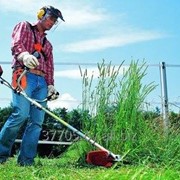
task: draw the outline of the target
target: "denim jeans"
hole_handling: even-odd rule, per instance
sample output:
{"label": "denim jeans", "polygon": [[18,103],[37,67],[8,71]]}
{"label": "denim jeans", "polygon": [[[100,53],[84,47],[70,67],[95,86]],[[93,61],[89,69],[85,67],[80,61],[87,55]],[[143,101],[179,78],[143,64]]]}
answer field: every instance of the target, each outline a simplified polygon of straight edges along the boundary
{"label": "denim jeans", "polygon": [[[0,162],[5,162],[10,155],[13,144],[18,134],[20,128],[26,121],[28,118],[28,122],[23,135],[20,150],[18,156],[18,160],[17,160],[20,165],[31,165],[34,163],[34,159],[36,156],[37,152],[37,148],[38,142],[44,119],[44,116],[45,112],[36,107],[30,102],[24,96],[17,93],[13,93],[13,111],[12,113],[2,128],[0,134]],[[28,72],[26,75],[27,79],[27,85],[25,89],[26,94],[31,98],[34,99],[42,100],[46,98],[47,96],[47,84],[44,77],[33,74]],[[42,102],[41,105],[45,107],[46,106],[46,102]]]}

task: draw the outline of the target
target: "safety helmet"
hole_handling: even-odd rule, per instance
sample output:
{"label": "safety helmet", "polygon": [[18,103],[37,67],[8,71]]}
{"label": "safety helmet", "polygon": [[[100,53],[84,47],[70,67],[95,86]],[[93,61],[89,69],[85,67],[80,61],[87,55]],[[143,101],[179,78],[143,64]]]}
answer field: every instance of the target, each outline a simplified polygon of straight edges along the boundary
{"label": "safety helmet", "polygon": [[65,21],[60,10],[57,9],[52,6],[46,6],[42,7],[37,13],[37,16],[40,21],[45,15],[50,16],[52,16],[58,19],[59,18],[63,21]]}

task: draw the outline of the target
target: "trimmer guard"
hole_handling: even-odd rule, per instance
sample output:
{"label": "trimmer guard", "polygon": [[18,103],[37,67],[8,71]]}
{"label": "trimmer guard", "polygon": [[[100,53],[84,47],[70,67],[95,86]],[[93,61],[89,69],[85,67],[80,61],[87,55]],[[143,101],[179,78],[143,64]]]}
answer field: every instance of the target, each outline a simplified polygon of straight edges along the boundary
{"label": "trimmer guard", "polygon": [[106,151],[101,150],[97,150],[95,151],[91,151],[87,154],[86,161],[89,164],[97,165],[98,166],[110,167],[115,163],[113,162],[120,161],[120,159],[119,155],[116,156],[116,160],[112,155],[111,157],[111,154]]}

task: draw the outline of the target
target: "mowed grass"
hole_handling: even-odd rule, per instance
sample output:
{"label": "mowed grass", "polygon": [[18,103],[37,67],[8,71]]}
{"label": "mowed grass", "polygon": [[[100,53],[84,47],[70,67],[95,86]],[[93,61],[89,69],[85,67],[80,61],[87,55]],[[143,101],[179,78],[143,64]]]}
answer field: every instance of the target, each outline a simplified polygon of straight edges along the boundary
{"label": "mowed grass", "polygon": [[27,180],[37,180],[41,179],[48,180],[89,180],[89,179],[94,180],[116,180],[120,179],[129,180],[137,179],[152,180],[176,180],[180,179],[180,172],[176,168],[172,167],[150,167],[153,165],[125,166],[116,166],[109,168],[90,166],[78,166],[61,163],[61,158],[51,159],[46,159],[36,158],[36,165],[28,167],[21,167],[16,164],[16,158],[10,158],[6,163],[0,166],[0,180],[14,180],[18,179]]}

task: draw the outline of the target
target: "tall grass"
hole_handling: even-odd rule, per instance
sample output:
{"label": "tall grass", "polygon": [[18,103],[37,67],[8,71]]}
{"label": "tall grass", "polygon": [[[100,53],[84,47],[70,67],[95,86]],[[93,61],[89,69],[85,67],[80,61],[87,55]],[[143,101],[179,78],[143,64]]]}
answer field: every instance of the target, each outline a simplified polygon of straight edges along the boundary
{"label": "tall grass", "polygon": [[[144,119],[142,106],[147,95],[155,89],[156,85],[152,82],[148,84],[143,84],[142,81],[146,75],[146,71],[148,67],[144,61],[140,66],[138,61],[132,61],[128,69],[124,70],[122,64],[117,67],[110,64],[105,64],[104,59],[102,63],[97,65],[99,73],[98,79],[93,78],[93,73],[90,77],[87,68],[83,74],[81,68],[83,94],[82,93],[83,102],[82,106],[83,110],[87,110],[92,115],[92,119],[85,118],[83,125],[83,131],[87,132],[92,137],[98,142],[106,148],[109,149],[117,154],[125,155],[124,159],[131,163],[139,163],[150,162],[154,163],[159,162],[165,162],[167,163],[167,156],[172,156],[175,154],[168,150],[166,145],[167,143],[171,146],[177,146],[176,151],[179,151],[179,138],[172,142],[171,136],[165,137],[161,134],[162,130],[156,131],[148,121]],[[169,161],[169,164],[173,162]]]}
{"label": "tall grass", "polygon": [[[112,66],[111,63],[107,64],[104,61],[97,66],[99,73],[98,78],[95,78],[93,74],[89,76],[88,70],[86,69],[83,74],[81,67],[80,69],[82,77],[82,87],[83,91],[82,95],[83,101],[82,107],[83,111],[87,111],[90,113],[84,113],[82,131],[97,142],[114,153],[122,155],[123,161],[118,163],[120,165],[125,162],[132,165],[138,164],[155,167],[163,166],[165,168],[172,168],[180,170],[180,138],[179,131],[174,131],[174,128],[169,130],[169,135],[164,137],[162,126],[158,124],[155,119],[145,117],[143,111],[145,110],[143,105],[144,101],[148,94],[154,90],[156,86],[153,82],[146,84],[142,83],[143,79],[146,75],[146,71],[148,67],[144,61],[140,66],[138,61],[132,61],[128,69],[123,69],[122,64],[118,66]],[[85,141],[81,142],[81,141],[70,147],[69,151],[65,152],[60,158],[62,161],[66,161],[70,164],[76,164],[85,165],[85,157],[87,152],[97,148]],[[161,117],[159,117],[158,122],[162,123]]]}

